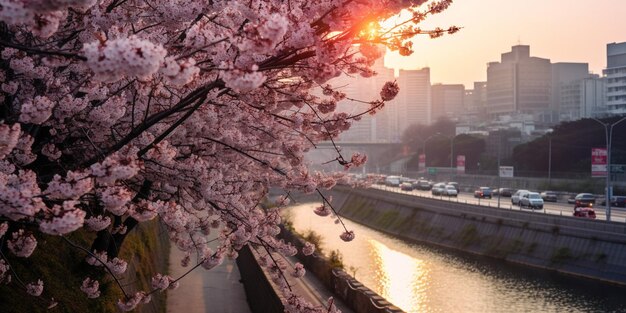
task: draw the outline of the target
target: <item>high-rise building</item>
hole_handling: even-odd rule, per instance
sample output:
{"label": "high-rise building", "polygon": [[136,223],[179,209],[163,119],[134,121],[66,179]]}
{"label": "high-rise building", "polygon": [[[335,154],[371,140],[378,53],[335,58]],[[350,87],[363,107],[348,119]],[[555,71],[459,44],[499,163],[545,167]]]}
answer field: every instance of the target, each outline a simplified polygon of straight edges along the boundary
{"label": "high-rise building", "polygon": [[431,86],[432,100],[432,119],[435,120],[444,117],[451,119],[458,119],[458,116],[463,113],[464,109],[465,87],[461,84],[435,84]]}
{"label": "high-rise building", "polygon": [[551,121],[557,123],[562,120],[572,120],[579,119],[582,102],[583,87],[582,80],[589,76],[589,67],[587,63],[552,63],[552,101],[550,109],[552,114]]}
{"label": "high-rise building", "polygon": [[586,77],[565,83],[560,84],[559,102],[559,121],[569,121],[604,115],[606,110],[605,100],[606,96],[606,88],[605,79],[601,78],[597,75],[588,75]]}
{"label": "high-rise building", "polygon": [[607,113],[615,115],[618,114],[626,114],[626,42],[621,43],[613,43],[607,44],[607,67],[603,72],[606,78],[606,88],[607,86],[606,99]]}
{"label": "high-rise building", "polygon": [[[370,108],[369,102],[380,98],[380,92],[385,82],[394,80],[394,70],[385,68],[381,57],[371,68],[378,74],[374,76],[366,78],[358,76],[351,76],[343,75],[328,82],[338,90],[346,94],[348,99],[343,100],[338,103],[337,112],[345,112],[351,115],[356,115],[366,111]],[[390,125],[396,125],[396,106],[397,99],[387,102],[385,108],[375,115],[365,114],[361,115],[360,120],[353,120],[350,129],[340,135],[339,141],[350,142],[390,142],[394,133],[389,128]],[[350,99],[359,100],[354,101]]]}
{"label": "high-rise building", "polygon": [[419,70],[400,70],[398,80],[400,92],[397,97],[398,113],[398,139],[402,134],[410,125],[417,124],[429,124],[432,122],[431,101],[430,68],[424,68]]}
{"label": "high-rise building", "polygon": [[494,117],[505,115],[522,114],[531,114],[536,121],[543,122],[550,121],[551,112],[550,111],[552,91],[552,70],[550,60],[536,57],[530,57],[530,47],[526,45],[512,46],[512,52],[502,53],[500,62],[492,62],[488,64],[487,75],[487,112]]}

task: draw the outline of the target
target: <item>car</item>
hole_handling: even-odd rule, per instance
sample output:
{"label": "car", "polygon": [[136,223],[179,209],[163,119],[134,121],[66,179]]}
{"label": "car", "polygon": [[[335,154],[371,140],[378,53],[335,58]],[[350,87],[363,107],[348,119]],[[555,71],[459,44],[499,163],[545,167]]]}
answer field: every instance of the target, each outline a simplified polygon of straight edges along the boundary
{"label": "car", "polygon": [[520,198],[519,202],[519,206],[523,208],[527,207],[531,209],[543,209],[544,203],[544,202],[539,193],[533,192],[527,192],[529,193],[524,193]]}
{"label": "car", "polygon": [[615,196],[611,198],[611,204],[612,206],[621,207],[626,207],[626,196]]}
{"label": "car", "polygon": [[427,180],[418,180],[416,189],[423,190],[430,190],[432,187],[432,183]]}
{"label": "car", "polygon": [[400,178],[399,176],[387,176],[385,180],[385,185],[388,186],[395,187],[399,187],[400,183],[401,183]]}
{"label": "car", "polygon": [[400,189],[404,191],[411,191],[413,190],[413,186],[412,183],[408,182],[404,182],[400,184]]}
{"label": "car", "polygon": [[593,207],[595,204],[595,197],[593,194],[587,193],[581,193],[577,195],[576,195],[574,204],[575,208],[578,207]]}
{"label": "car", "polygon": [[540,194],[540,195],[544,202],[557,202],[558,197],[556,192],[550,191],[545,191]]}
{"label": "car", "polygon": [[455,182],[448,182],[447,185],[452,185],[456,190],[458,195],[459,191],[460,193],[460,188],[459,183]]}
{"label": "car", "polygon": [[474,197],[477,198],[492,198],[492,191],[490,187],[479,187],[478,189],[474,191]]}
{"label": "car", "polygon": [[569,196],[567,200],[567,203],[570,204],[574,204],[575,202],[575,196],[577,195],[573,194]]}
{"label": "car", "polygon": [[436,183],[438,184],[434,184],[431,189],[431,194],[434,195],[442,195],[444,191],[446,185],[443,183]]}
{"label": "car", "polygon": [[501,197],[511,197],[515,192],[515,190],[510,188],[499,188],[498,193]]}
{"label": "car", "polygon": [[589,207],[577,207],[574,209],[573,216],[578,217],[588,218],[592,219],[596,219],[596,215],[594,209]]}
{"label": "car", "polygon": [[530,192],[530,191],[522,189],[523,190],[519,190],[512,195],[511,198],[511,203],[514,205],[519,205],[520,199],[523,195]]}
{"label": "car", "polygon": [[[618,207],[626,207],[626,196],[612,196],[610,202],[611,206]],[[603,199],[600,204],[604,206],[605,204],[606,206],[606,201]]]}
{"label": "car", "polygon": [[446,185],[442,194],[448,196],[458,197],[458,192],[455,186],[453,185],[447,184],[449,185]]}

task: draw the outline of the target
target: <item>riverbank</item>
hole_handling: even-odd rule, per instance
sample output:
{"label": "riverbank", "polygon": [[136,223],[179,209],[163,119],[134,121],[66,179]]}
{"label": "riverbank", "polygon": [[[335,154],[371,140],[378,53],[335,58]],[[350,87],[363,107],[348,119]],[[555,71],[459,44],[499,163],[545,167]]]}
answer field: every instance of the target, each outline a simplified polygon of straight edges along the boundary
{"label": "riverbank", "polygon": [[427,243],[456,250],[490,257],[528,266],[551,270],[562,273],[626,286],[626,226],[622,223],[586,220],[569,217],[549,216],[529,212],[509,211],[456,203],[444,203],[431,199],[418,199],[411,196],[371,189],[363,190],[337,186],[331,191],[336,209],[345,217],[367,226],[406,240]]}

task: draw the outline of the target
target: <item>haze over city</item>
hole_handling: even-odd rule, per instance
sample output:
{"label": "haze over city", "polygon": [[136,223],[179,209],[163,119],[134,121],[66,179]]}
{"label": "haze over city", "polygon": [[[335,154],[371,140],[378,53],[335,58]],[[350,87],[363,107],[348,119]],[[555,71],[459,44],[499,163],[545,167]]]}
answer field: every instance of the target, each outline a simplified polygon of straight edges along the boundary
{"label": "haze over city", "polygon": [[424,30],[438,26],[444,28],[454,25],[464,28],[458,33],[431,40],[426,36],[413,39],[415,53],[408,57],[401,57],[396,53],[387,53],[384,64],[388,67],[410,69],[416,69],[428,66],[431,70],[431,83],[461,83],[470,89],[474,81],[486,81],[486,63],[500,60],[500,53],[519,43],[531,46],[531,55],[549,58],[553,62],[587,62],[592,73],[601,74],[606,65],[606,43],[626,41],[626,20],[624,16],[626,9],[626,1],[619,0],[579,1],[557,0],[545,1],[539,0],[519,1],[482,0],[478,1],[456,1],[443,14],[431,16],[421,25]]}

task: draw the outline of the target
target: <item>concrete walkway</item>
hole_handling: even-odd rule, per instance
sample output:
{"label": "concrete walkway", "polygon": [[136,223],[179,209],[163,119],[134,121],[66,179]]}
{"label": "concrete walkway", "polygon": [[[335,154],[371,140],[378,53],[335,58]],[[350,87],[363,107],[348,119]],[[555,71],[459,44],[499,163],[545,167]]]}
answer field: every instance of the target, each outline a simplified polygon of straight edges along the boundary
{"label": "concrete walkway", "polygon": [[[167,313],[251,313],[243,286],[240,280],[241,276],[235,261],[226,259],[221,265],[208,271],[201,268],[196,269],[182,279],[178,289],[168,291],[167,298]],[[290,279],[290,283],[295,292],[311,303],[326,307],[328,298],[332,295],[314,275],[308,272],[302,279]],[[191,268],[185,268],[180,265],[180,260],[185,255],[174,246],[170,250],[169,275],[177,279]],[[353,313],[345,304],[335,297],[334,304],[344,313]],[[294,256],[285,259],[293,266],[297,261]]]}
{"label": "concrete walkway", "polygon": [[[167,300],[167,313],[252,313],[248,305],[242,283],[239,282],[240,278],[240,274],[235,261],[226,259],[221,265],[208,271],[200,267],[193,271],[180,281],[180,288],[168,291]],[[184,268],[179,264],[184,254],[173,246],[170,255],[170,276],[178,278],[191,268],[190,267]]]}

